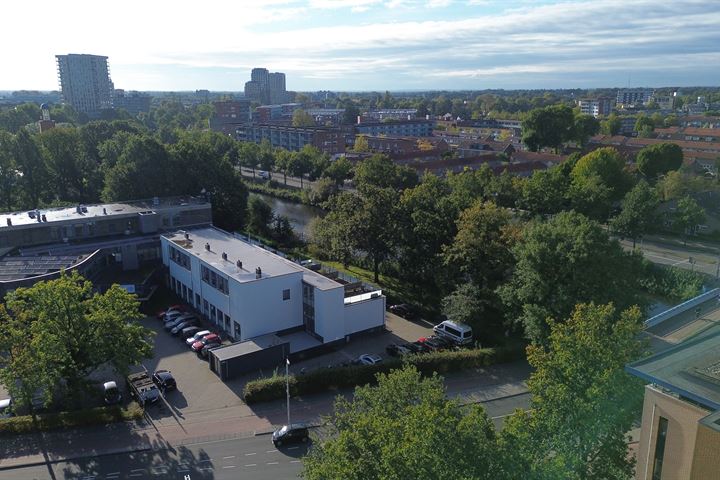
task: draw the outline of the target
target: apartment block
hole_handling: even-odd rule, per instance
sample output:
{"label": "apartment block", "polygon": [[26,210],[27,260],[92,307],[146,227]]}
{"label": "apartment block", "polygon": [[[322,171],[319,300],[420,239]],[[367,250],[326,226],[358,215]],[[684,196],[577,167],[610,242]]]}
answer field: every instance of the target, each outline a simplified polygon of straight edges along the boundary
{"label": "apartment block", "polygon": [[107,56],[102,56],[82,54],[70,54],[66,55],[56,55],[56,59],[60,86],[64,102],[74,108],[77,112],[87,114],[91,119],[99,116],[101,110],[113,108],[113,84],[110,78]]}

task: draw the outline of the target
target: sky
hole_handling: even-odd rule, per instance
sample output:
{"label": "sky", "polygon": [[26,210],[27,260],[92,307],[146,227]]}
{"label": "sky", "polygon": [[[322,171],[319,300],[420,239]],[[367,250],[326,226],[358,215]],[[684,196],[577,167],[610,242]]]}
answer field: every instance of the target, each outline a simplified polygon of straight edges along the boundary
{"label": "sky", "polygon": [[0,90],[32,89],[43,90],[58,89],[55,54],[84,53],[108,56],[112,79],[117,89],[159,91],[208,89],[214,91],[242,91],[253,66],[286,73],[288,90],[303,91],[331,90],[344,91],[582,88],[641,86],[717,86],[720,75],[720,0],[594,0],[590,1],[512,0],[155,0],[111,2],[95,0],[14,0],[0,5]]}

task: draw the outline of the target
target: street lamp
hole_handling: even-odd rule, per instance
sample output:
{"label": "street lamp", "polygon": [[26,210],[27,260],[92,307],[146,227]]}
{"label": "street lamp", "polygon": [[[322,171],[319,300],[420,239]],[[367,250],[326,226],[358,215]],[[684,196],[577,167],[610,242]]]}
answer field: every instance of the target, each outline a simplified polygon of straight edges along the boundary
{"label": "street lamp", "polygon": [[288,429],[290,426],[290,401],[289,378],[289,364],[290,366],[289,358],[286,357],[286,383],[287,405],[287,423]]}

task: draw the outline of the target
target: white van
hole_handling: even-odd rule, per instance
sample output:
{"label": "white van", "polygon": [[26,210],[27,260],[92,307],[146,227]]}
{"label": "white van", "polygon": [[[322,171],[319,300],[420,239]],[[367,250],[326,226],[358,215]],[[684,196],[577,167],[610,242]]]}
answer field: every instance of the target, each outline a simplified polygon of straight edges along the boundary
{"label": "white van", "polygon": [[445,337],[452,340],[459,345],[466,345],[471,344],[473,339],[472,328],[465,324],[447,320],[433,327],[433,330],[437,335]]}

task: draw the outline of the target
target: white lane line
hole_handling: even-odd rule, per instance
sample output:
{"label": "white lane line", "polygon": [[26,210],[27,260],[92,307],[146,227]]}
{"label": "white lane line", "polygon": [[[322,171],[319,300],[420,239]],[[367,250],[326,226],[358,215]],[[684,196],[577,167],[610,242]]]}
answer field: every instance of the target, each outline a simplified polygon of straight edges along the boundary
{"label": "white lane line", "polygon": [[256,453],[246,453],[245,456],[257,455],[256,454]]}
{"label": "white lane line", "polygon": [[236,468],[236,466],[234,465],[230,465],[228,466],[224,466],[221,468],[225,469]]}
{"label": "white lane line", "polygon": [[267,465],[275,465],[279,464],[279,462],[267,462]]}
{"label": "white lane line", "polygon": [[253,467],[257,465],[258,464],[246,464],[245,467]]}
{"label": "white lane line", "polygon": [[288,463],[299,463],[302,461],[298,460],[292,460]]}
{"label": "white lane line", "polygon": [[295,450],[301,448],[297,446],[292,446],[294,447],[289,447],[286,449],[291,450]]}
{"label": "white lane line", "polygon": [[112,473],[107,473],[106,476],[119,476],[120,474],[120,472],[110,472]]}
{"label": "white lane line", "polygon": [[268,450],[264,453],[274,453],[279,451],[276,449],[272,449],[274,450]]}
{"label": "white lane line", "polygon": [[235,455],[230,455],[232,456],[226,456],[222,458],[224,459],[231,459],[235,458]]}

